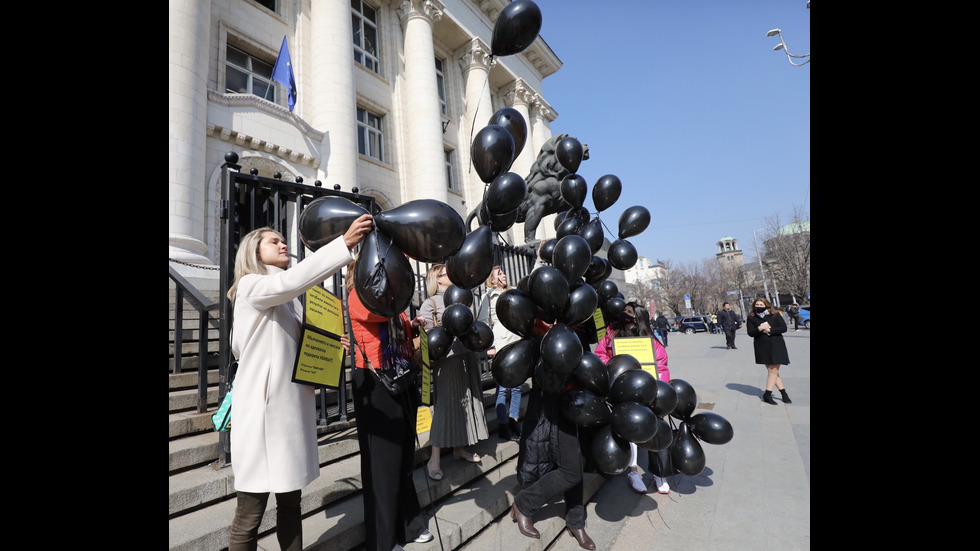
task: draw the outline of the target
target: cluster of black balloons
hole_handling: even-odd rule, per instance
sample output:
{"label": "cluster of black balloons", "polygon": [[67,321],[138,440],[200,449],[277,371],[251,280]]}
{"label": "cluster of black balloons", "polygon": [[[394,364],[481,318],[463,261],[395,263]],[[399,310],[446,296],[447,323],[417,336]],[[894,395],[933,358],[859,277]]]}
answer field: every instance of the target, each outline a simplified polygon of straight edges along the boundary
{"label": "cluster of black balloons", "polygon": [[[705,466],[705,456],[699,440],[712,444],[726,444],[734,435],[732,425],[720,415],[711,412],[693,413],[697,404],[696,392],[689,383],[681,379],[673,379],[669,383],[658,379],[651,373],[644,370],[633,356],[624,354],[614,356],[605,364],[595,354],[586,353],[572,374],[578,385],[561,395],[561,414],[580,426],[596,428],[590,450],[598,470],[608,474],[619,474],[627,468],[630,460],[630,442],[649,451],[669,450],[671,470],[691,476],[699,474]],[[677,428],[667,422],[666,417],[682,421]]]}

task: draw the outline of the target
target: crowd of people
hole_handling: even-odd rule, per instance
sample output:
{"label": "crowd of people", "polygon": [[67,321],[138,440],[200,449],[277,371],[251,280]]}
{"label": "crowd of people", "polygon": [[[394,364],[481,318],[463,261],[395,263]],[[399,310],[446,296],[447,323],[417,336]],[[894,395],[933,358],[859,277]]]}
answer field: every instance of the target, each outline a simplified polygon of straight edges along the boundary
{"label": "crowd of people", "polygon": [[[361,462],[366,551],[399,551],[406,542],[427,543],[434,539],[421,508],[413,479],[419,394],[415,390],[395,395],[383,383],[378,370],[387,368],[393,356],[416,357],[412,340],[442,324],[447,305],[445,295],[451,284],[445,264],[433,264],[426,273],[426,297],[413,320],[403,313],[389,319],[371,312],[363,303],[353,282],[357,258],[355,249],[373,227],[372,215],[358,216],[346,232],[291,267],[285,237],[268,227],[254,230],[242,238],[235,261],[235,279],[227,295],[235,307],[231,349],[239,365],[234,381],[235,399],[231,439],[237,501],[229,541],[229,551],[257,550],[258,531],[271,493],[276,496],[276,534],[283,551],[302,551],[301,491],[320,474],[313,386],[292,382],[292,370],[302,336],[303,306],[298,297],[346,267],[345,293],[351,333],[341,336],[341,343],[354,359],[351,380]],[[520,487],[509,512],[521,535],[540,539],[533,520],[538,510],[558,496],[564,500],[566,530],[584,550],[597,548],[586,530],[583,476],[588,460],[583,443],[589,433],[560,413],[560,395],[577,386],[573,380],[560,392],[545,392],[532,382],[529,392],[497,385],[495,409],[499,439],[519,442],[517,477]],[[431,480],[443,479],[442,451],[463,462],[482,463],[472,446],[490,437],[484,406],[480,364],[477,354],[456,338],[446,356],[430,361],[434,395],[429,441],[432,448],[424,471]],[[594,328],[574,327],[583,347],[607,363],[614,355],[613,340],[623,337],[650,337],[657,379],[670,382],[667,350],[670,322],[662,311],[652,320],[648,309],[631,300],[597,342]],[[775,404],[771,392],[779,389],[784,403],[791,403],[778,369],[790,362],[782,335],[788,330],[782,314],[765,299],[758,298],[745,322],[753,342],[756,362],[767,367],[764,403]],[[493,331],[493,343],[485,353],[490,363],[501,350],[522,338],[499,322],[496,301],[510,287],[505,270],[499,265],[492,268],[476,316]],[[710,320],[725,334],[727,349],[735,349],[735,336],[743,321],[727,302]],[[649,453],[648,469],[658,493],[670,493],[668,458],[663,450]],[[631,442],[626,477],[630,488],[641,494],[649,491],[639,471],[637,444]],[[533,333],[543,337],[552,326],[537,318]]]}

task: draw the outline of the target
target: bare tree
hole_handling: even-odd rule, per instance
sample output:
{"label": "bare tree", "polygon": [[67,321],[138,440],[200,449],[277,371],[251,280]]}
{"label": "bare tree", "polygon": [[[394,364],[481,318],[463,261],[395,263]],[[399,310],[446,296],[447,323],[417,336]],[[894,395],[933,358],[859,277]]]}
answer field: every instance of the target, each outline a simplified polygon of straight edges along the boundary
{"label": "bare tree", "polygon": [[808,296],[810,289],[810,241],[809,216],[805,214],[802,207],[796,206],[791,220],[784,224],[777,213],[767,218],[762,256],[764,266],[771,274],[780,291],[791,293],[799,301]]}

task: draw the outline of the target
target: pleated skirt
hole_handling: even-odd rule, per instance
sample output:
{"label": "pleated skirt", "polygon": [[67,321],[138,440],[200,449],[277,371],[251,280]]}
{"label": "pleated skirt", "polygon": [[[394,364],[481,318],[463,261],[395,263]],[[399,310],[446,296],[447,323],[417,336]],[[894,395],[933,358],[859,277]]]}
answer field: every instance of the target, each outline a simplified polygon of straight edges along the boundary
{"label": "pleated skirt", "polygon": [[432,422],[430,430],[430,444],[442,448],[466,446],[472,445],[489,437],[484,405],[482,399],[482,390],[478,362],[475,355],[471,352],[451,356],[437,362],[438,368],[435,375],[435,403],[432,410]]}

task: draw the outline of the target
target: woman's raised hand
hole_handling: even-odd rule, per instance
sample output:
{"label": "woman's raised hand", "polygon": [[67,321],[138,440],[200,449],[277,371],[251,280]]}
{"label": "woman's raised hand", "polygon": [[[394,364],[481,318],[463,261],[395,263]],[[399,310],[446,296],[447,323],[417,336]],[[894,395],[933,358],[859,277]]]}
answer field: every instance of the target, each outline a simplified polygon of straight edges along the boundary
{"label": "woman's raised hand", "polygon": [[373,229],[373,217],[369,214],[363,214],[354,221],[344,235],[345,244],[349,250],[352,249],[363,240],[363,238]]}

